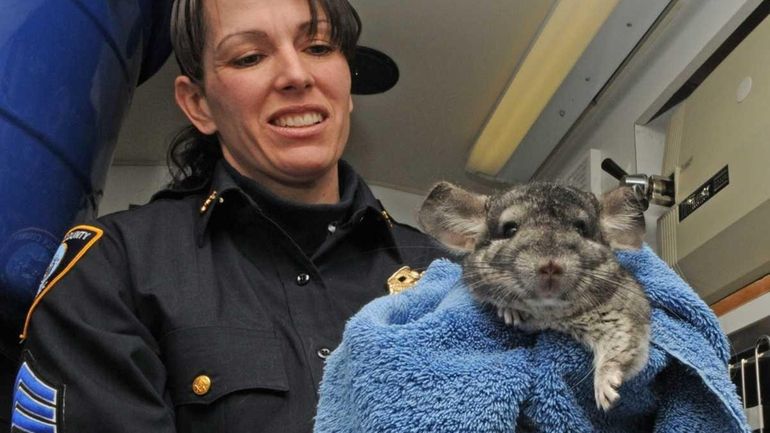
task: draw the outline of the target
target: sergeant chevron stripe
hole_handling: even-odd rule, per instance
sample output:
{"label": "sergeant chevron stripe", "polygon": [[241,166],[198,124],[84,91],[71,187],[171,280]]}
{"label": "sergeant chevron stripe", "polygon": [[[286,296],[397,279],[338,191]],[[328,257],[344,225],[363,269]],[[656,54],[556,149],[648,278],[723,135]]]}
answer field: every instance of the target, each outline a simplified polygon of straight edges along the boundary
{"label": "sergeant chevron stripe", "polygon": [[14,387],[14,392],[11,433],[57,433],[57,418],[58,390],[46,383],[30,368],[29,364],[25,361],[21,366]]}

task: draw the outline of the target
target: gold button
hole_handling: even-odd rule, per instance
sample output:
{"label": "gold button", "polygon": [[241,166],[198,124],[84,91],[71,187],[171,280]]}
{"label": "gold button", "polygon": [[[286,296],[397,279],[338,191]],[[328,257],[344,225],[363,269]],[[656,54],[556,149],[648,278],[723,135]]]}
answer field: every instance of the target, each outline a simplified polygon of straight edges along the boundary
{"label": "gold button", "polygon": [[192,385],[192,389],[195,394],[199,396],[202,396],[208,393],[211,387],[211,380],[209,376],[205,375],[198,375],[194,380]]}

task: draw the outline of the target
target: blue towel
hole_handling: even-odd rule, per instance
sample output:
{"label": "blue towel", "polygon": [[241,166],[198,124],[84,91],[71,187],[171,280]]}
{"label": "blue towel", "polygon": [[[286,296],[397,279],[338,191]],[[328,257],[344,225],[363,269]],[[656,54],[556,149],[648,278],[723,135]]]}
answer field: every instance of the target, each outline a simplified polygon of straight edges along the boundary
{"label": "blue towel", "polygon": [[724,433],[749,431],[737,394],[728,374],[729,345],[713,313],[679,277],[646,246],[640,251],[622,251],[616,254],[621,264],[635,275],[645,289],[653,307],[652,314],[650,359],[643,371],[620,387],[620,402],[606,414],[596,408],[593,391],[592,354],[569,336],[549,331],[529,334],[504,325],[491,311],[478,305],[460,284],[461,267],[447,260],[435,260],[416,287],[398,295],[373,300],[348,322],[342,342],[326,362],[315,426],[315,433],[416,432],[512,432],[521,413],[541,432],[609,432]]}

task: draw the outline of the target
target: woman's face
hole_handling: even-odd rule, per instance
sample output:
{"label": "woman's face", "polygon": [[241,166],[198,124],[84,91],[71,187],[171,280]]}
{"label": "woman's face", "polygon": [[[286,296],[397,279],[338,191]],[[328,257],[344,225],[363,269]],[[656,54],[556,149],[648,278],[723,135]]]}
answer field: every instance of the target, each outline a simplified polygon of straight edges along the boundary
{"label": "woman's face", "polygon": [[318,33],[312,37],[306,36],[311,17],[307,0],[210,0],[205,2],[207,31],[203,60],[205,76],[199,102],[203,116],[197,127],[207,134],[218,132],[225,158],[241,173],[257,180],[266,178],[284,184],[302,184],[315,181],[335,170],[348,138],[352,107],[350,70],[342,52],[330,45],[330,28],[320,7],[318,13]]}

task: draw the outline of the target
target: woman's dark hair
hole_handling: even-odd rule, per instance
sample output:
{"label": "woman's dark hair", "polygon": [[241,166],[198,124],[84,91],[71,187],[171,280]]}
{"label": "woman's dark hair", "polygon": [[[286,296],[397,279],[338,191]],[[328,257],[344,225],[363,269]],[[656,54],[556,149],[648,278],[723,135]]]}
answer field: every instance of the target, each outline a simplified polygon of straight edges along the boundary
{"label": "woman's dark hair", "polygon": [[177,190],[192,190],[207,187],[210,182],[216,163],[223,157],[217,134],[208,135],[201,133],[194,125],[187,125],[178,131],[171,141],[167,155],[167,163],[171,176],[169,188]]}
{"label": "woman's dark hair", "polygon": [[[222,154],[218,136],[204,134],[191,125],[187,125],[176,134],[169,145],[167,160],[172,179],[168,187],[174,189],[193,189],[206,187],[210,183],[215,165],[222,158]],[[203,54],[205,44],[206,28],[205,11],[203,5],[204,0],[174,0],[171,21],[171,39],[180,72],[202,87],[204,79]],[[308,0],[311,16],[311,24],[308,30],[310,37],[317,32],[319,5],[329,22],[331,29],[331,42],[339,48],[350,64],[354,56],[357,42],[361,32],[361,22],[359,16],[347,0]]]}

